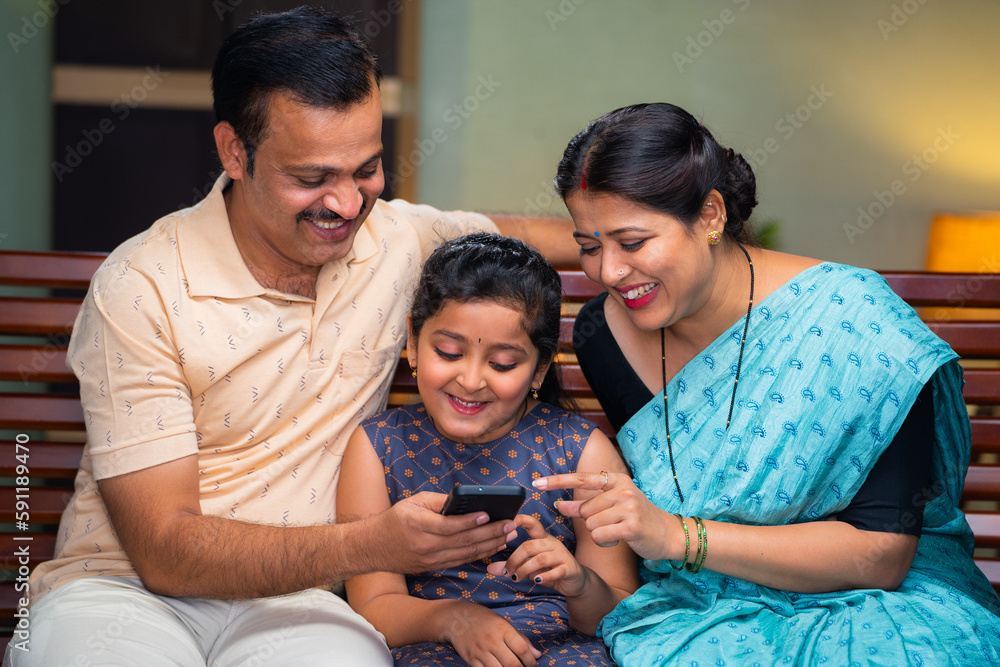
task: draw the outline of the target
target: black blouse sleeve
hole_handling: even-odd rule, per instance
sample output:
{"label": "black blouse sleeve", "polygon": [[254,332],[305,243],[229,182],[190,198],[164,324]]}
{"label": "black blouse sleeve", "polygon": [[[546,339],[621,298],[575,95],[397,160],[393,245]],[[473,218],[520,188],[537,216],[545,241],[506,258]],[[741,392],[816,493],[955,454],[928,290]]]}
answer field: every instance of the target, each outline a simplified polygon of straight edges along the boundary
{"label": "black blouse sleeve", "polygon": [[924,507],[931,498],[931,462],[934,440],[933,376],[924,386],[895,437],[879,458],[863,485],[847,507],[837,515],[838,519],[862,530],[897,533],[916,536],[921,534]]}
{"label": "black blouse sleeve", "polygon": [[[923,388],[894,439],[879,458],[866,480],[848,506],[837,515],[837,519],[864,530],[896,533],[920,536],[924,506],[930,498],[930,466],[934,440],[934,411],[931,378]],[[580,311],[574,325],[573,345],[583,373],[616,433],[637,412],[652,399],[653,395],[630,366],[608,326],[604,311],[605,293],[588,302]]]}

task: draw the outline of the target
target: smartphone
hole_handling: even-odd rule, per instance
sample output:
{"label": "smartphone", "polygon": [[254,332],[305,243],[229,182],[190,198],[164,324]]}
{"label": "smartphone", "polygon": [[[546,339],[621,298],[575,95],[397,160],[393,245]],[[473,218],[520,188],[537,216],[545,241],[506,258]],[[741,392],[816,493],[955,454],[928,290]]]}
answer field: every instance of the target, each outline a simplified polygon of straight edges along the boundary
{"label": "smartphone", "polygon": [[526,497],[525,487],[516,486],[456,485],[449,493],[441,513],[445,515],[465,514],[483,511],[489,515],[490,521],[505,520],[513,520]]}

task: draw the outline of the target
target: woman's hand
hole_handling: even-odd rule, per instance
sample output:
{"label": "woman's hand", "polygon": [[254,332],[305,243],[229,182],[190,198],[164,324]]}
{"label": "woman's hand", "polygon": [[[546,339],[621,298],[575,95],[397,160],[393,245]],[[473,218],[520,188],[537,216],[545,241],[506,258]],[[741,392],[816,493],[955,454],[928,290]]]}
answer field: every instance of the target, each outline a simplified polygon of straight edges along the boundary
{"label": "woman's hand", "polygon": [[473,667],[536,667],[538,658],[542,655],[523,634],[518,631],[505,619],[494,611],[478,604],[463,602],[456,611],[455,620],[448,628],[445,634],[446,641],[450,642],[463,660]]}
{"label": "woman's hand", "polygon": [[582,595],[588,585],[591,573],[577,561],[561,541],[547,533],[541,523],[534,516],[518,515],[515,519],[515,523],[524,529],[530,539],[519,546],[507,560],[494,562],[487,567],[488,572],[496,576],[508,576],[515,581],[529,579],[553,589],[569,598]]}
{"label": "woman's hand", "polygon": [[575,489],[598,491],[597,495],[585,501],[563,501],[558,504],[557,510],[565,516],[582,518],[595,543],[604,547],[612,547],[624,540],[638,556],[649,560],[676,559],[678,547],[683,557],[683,538],[680,524],[676,518],[655,506],[634,484],[629,475],[617,473],[571,473],[540,478],[532,484],[540,490]]}

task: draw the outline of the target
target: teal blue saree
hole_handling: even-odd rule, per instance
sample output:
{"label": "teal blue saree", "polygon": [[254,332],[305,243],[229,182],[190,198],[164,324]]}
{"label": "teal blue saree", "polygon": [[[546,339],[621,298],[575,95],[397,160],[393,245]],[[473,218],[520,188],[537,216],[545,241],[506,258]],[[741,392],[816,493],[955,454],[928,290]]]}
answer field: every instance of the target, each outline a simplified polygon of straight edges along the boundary
{"label": "teal blue saree", "polygon": [[[823,520],[846,507],[898,430],[925,382],[933,382],[935,437],[931,482],[925,490],[922,532],[912,569],[896,591],[856,590],[822,594],[802,594],[777,590],[709,571],[674,571],[666,561],[644,561],[643,586],[606,616],[598,630],[619,665],[649,667],[656,665],[979,665],[1000,664],[1000,601],[972,559],[972,534],[958,504],[970,453],[969,423],[962,395],[962,372],[954,352],[926,328],[914,311],[897,297],[877,273],[848,266],[826,263],[807,269],[753,308],[732,424],[725,428],[744,320],[740,320],[678,373],[666,388],[674,458],[685,502],[680,501],[670,473],[663,421],[663,396],[658,394],[619,431],[618,440],[638,486],[659,508],[688,516],[753,525],[779,525]],[[858,568],[868,567],[879,554],[856,554]]]}

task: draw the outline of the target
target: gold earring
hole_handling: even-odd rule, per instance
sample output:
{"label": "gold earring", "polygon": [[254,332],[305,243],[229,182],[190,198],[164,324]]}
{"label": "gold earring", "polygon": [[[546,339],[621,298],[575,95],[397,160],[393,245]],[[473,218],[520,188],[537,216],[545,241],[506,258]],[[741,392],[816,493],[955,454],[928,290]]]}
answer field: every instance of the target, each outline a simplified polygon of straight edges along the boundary
{"label": "gold earring", "polygon": [[712,231],[708,233],[708,245],[713,246],[718,245],[721,239],[721,233],[718,231]]}
{"label": "gold earring", "polygon": [[417,371],[416,367],[413,367],[411,370],[411,374],[413,378],[416,378],[417,376]]}
{"label": "gold earring", "polygon": [[538,399],[538,395],[537,388],[536,390],[533,386],[532,388],[532,398],[536,400]]}

